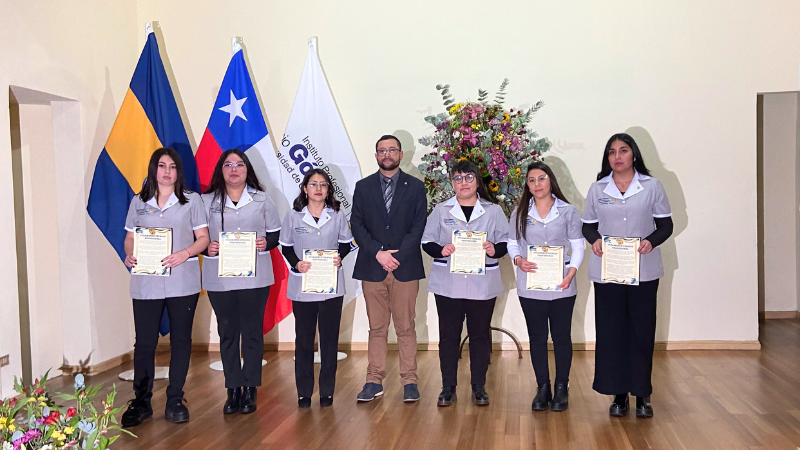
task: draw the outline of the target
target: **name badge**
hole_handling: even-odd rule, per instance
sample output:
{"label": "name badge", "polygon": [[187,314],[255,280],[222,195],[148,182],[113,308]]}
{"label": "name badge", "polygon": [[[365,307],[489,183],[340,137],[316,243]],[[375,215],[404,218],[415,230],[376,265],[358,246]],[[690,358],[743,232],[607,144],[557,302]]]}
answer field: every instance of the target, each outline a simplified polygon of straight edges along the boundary
{"label": "name badge", "polygon": [[152,215],[156,213],[157,211],[153,208],[148,206],[144,208],[140,208],[136,210],[137,215]]}
{"label": "name badge", "polygon": [[539,222],[537,220],[529,218],[528,217],[526,221],[527,225],[535,225]]}
{"label": "name badge", "polygon": [[449,218],[445,218],[444,220],[444,224],[447,225],[451,226],[454,225],[459,225],[460,223],[460,221],[456,219]]}
{"label": "name badge", "polygon": [[601,198],[598,200],[599,204],[614,204],[616,200],[617,199],[611,198]]}
{"label": "name badge", "polygon": [[295,226],[294,231],[296,234],[309,234],[310,232],[310,228],[308,227],[296,227]]}

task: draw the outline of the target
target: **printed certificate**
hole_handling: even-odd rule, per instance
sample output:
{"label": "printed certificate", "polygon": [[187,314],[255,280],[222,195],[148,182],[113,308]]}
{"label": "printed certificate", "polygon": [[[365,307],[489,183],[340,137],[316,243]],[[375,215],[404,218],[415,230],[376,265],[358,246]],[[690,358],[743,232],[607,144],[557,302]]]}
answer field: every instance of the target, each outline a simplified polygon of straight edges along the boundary
{"label": "printed certificate", "polygon": [[303,261],[311,262],[311,266],[307,272],[302,274],[302,293],[319,294],[333,294],[337,292],[338,268],[334,266],[334,259],[338,254],[338,250],[322,250],[306,249],[303,253]]}
{"label": "printed certificate", "polygon": [[256,263],[256,232],[235,232],[219,232],[219,252],[218,277],[255,277]]}
{"label": "printed certificate", "polygon": [[456,273],[480,275],[485,275],[485,259],[486,253],[482,246],[487,241],[487,233],[483,231],[452,230],[452,243],[455,247],[455,251],[450,257],[450,273]]}
{"label": "printed certificate", "polygon": [[560,285],[564,278],[564,246],[543,246],[531,245],[528,247],[527,258],[528,261],[537,265],[536,273],[527,273],[526,290],[548,291],[561,291]]}
{"label": "printed certificate", "polygon": [[603,236],[602,245],[603,254],[602,259],[601,281],[618,284],[637,285],[639,284],[640,255],[638,251],[641,239],[639,238],[627,238],[621,237]]}
{"label": "printed certificate", "polygon": [[172,230],[168,228],[156,228],[136,227],[134,230],[134,242],[133,255],[136,259],[137,263],[131,270],[132,275],[163,276],[169,276],[171,272],[170,268],[164,267],[162,260],[172,253]]}

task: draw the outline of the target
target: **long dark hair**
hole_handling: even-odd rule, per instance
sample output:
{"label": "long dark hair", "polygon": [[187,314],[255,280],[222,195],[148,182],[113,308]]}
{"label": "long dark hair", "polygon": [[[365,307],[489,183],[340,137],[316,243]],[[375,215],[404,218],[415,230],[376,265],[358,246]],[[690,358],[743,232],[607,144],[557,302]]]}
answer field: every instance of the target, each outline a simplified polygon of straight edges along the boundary
{"label": "long dark hair", "polygon": [[638,173],[649,176],[650,172],[646,167],[639,148],[634,139],[628,133],[618,133],[611,136],[605,147],[600,171],[597,176],[597,181],[607,176],[612,173],[612,169],[608,159],[610,148],[614,141],[619,140],[627,144],[631,149],[634,157],[633,166]]}
{"label": "long dark hair", "polygon": [[492,199],[489,195],[484,182],[480,175],[478,167],[470,161],[466,160],[457,162],[452,166],[450,171],[451,181],[453,185],[453,189],[455,192],[455,182],[451,180],[457,173],[466,174],[474,174],[477,185],[477,193],[481,199],[494,203]]}
{"label": "long dark hair", "polygon": [[517,211],[517,220],[516,227],[517,235],[519,239],[523,238],[526,234],[527,226],[527,217],[530,209],[530,205],[533,195],[530,189],[527,185],[527,179],[530,172],[537,169],[543,171],[547,176],[550,181],[551,192],[557,199],[570,203],[563,194],[560,188],[556,178],[553,172],[549,166],[543,162],[539,161],[535,161],[528,166],[526,173],[525,184],[525,188],[518,204]]}
{"label": "long dark hair", "polygon": [[315,168],[307,171],[302,181],[299,186],[300,192],[298,196],[293,203],[293,209],[298,212],[308,205],[308,196],[304,190],[307,186],[312,176],[316,174],[323,176],[328,185],[328,189],[325,201],[325,206],[331,208],[335,211],[339,211],[341,202],[335,199],[335,186],[327,172],[319,168]]}
{"label": "long dark hair", "polygon": [[246,154],[240,150],[236,149],[229,149],[221,154],[215,166],[210,183],[204,194],[214,193],[212,204],[219,200],[221,207],[220,216],[221,214],[221,228],[224,232],[224,211],[227,200],[227,191],[223,173],[223,166],[227,158],[230,154],[234,154],[240,157],[245,164],[247,171],[245,180],[246,186],[260,191],[264,190]]}
{"label": "long dark hair", "polygon": [[148,172],[139,195],[140,198],[144,203],[155,197],[158,202],[159,189],[158,191],[157,172],[160,158],[165,155],[172,159],[176,166],[176,180],[174,186],[174,192],[178,200],[181,205],[186,204],[188,200],[185,195],[186,190],[182,162],[180,156],[175,150],[168,148],[158,148],[151,156],[148,166]]}

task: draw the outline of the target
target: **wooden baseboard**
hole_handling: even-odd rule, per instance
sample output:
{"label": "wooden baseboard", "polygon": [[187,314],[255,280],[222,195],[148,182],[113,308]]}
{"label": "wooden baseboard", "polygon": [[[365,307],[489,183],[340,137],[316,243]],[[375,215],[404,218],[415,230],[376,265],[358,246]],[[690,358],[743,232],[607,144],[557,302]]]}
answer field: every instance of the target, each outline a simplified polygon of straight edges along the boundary
{"label": "wooden baseboard", "polygon": [[794,319],[798,317],[798,311],[765,311],[763,312],[759,312],[759,319]]}

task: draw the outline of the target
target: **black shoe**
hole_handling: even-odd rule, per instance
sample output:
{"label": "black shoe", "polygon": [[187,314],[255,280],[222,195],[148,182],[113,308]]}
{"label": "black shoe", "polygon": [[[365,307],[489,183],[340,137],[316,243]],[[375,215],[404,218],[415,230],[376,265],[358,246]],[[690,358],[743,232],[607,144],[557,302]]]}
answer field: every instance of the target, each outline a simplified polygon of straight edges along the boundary
{"label": "black shoe", "polygon": [[125,428],[137,426],[147,419],[152,417],[153,411],[150,402],[147,401],[134,399],[129,401],[127,411],[122,415],[121,424]]}
{"label": "black shoe", "polygon": [[551,406],[551,410],[555,412],[559,412],[564,411],[568,409],[568,383],[557,382],[555,385],[554,395],[553,396]]}
{"label": "black shoe", "polygon": [[299,397],[298,400],[298,407],[303,408],[310,408],[311,406],[311,398],[309,397]]}
{"label": "black shoe", "polygon": [[539,411],[543,411],[547,409],[548,405],[552,399],[551,385],[549,381],[548,383],[539,384],[538,386],[537,393],[532,403],[532,410]]}
{"label": "black shoe", "polygon": [[629,399],[628,394],[620,394],[615,396],[614,400],[611,405],[609,411],[609,415],[616,417],[626,417],[629,407]]}
{"label": "black shoe", "polygon": [[227,400],[224,406],[223,411],[224,414],[233,414],[239,412],[240,408],[242,392],[242,387],[233,389],[229,388],[227,390]]}
{"label": "black shoe", "polygon": [[486,393],[484,385],[477,385],[473,384],[472,389],[473,393],[472,394],[473,404],[480,406],[484,406],[489,405],[489,397],[488,393]]}
{"label": "black shoe", "polygon": [[640,397],[636,396],[636,417],[641,418],[653,418],[653,409],[650,402],[650,396],[644,397]]}
{"label": "black shoe", "polygon": [[331,396],[321,396],[319,401],[320,403],[320,407],[327,407],[332,406],[333,402],[333,397]]}
{"label": "black shoe", "polygon": [[450,406],[456,401],[456,386],[443,386],[442,391],[438,398],[437,405],[445,407]]}
{"label": "black shoe", "polygon": [[165,416],[167,420],[173,423],[184,423],[189,421],[189,410],[181,403],[187,400],[179,397],[167,399],[167,403],[165,411]]}
{"label": "black shoe", "polygon": [[256,411],[257,407],[257,387],[245,387],[243,391],[241,403],[241,413],[248,414]]}

